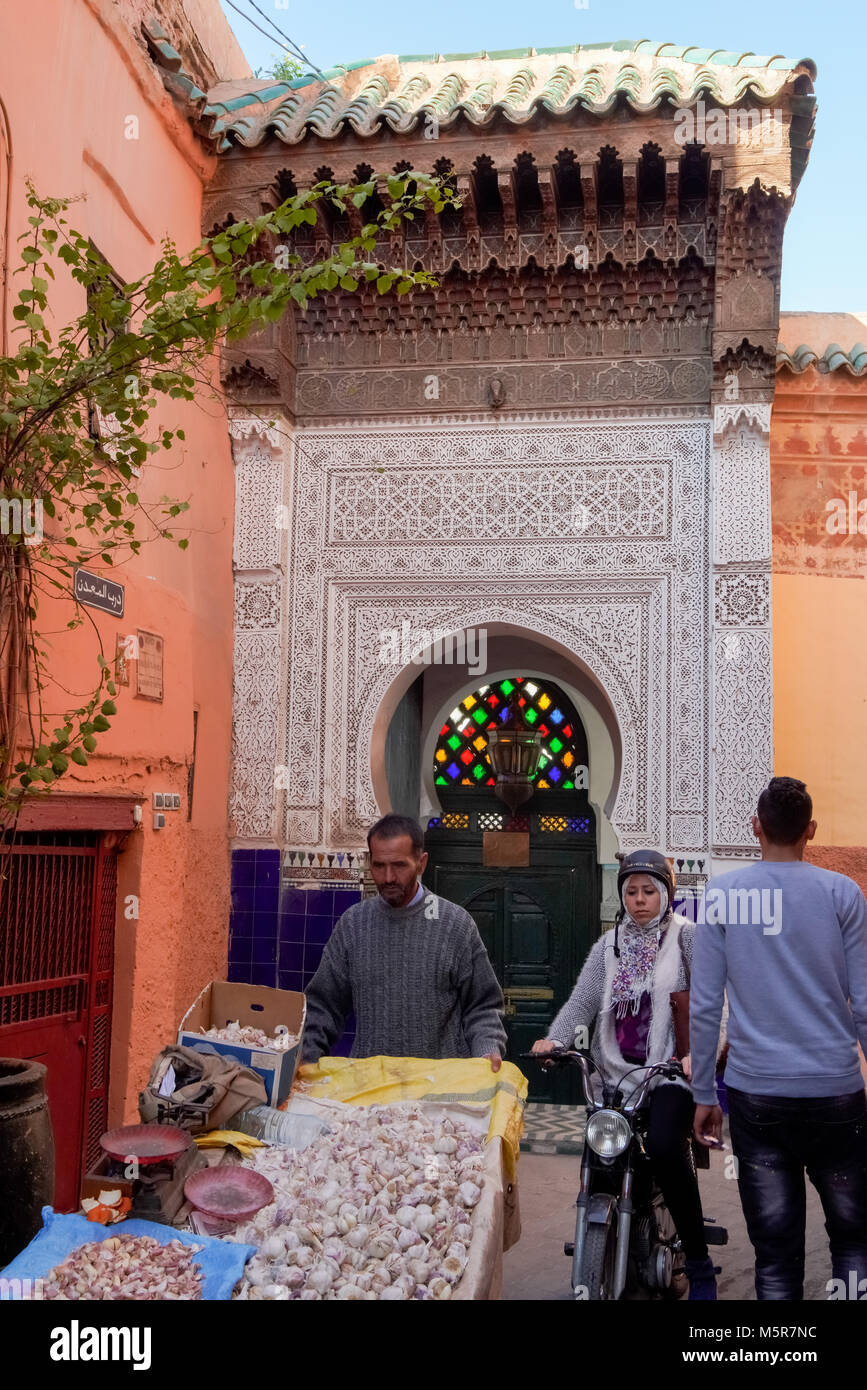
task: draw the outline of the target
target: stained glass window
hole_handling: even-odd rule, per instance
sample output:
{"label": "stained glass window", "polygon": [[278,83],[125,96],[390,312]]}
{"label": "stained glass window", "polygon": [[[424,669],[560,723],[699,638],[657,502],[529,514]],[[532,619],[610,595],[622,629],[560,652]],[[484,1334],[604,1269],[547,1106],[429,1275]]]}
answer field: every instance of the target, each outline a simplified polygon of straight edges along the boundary
{"label": "stained glass window", "polygon": [[587,768],[580,758],[585,738],[571,705],[555,687],[534,678],[517,676],[483,686],[463,699],[451,712],[440,730],[435,756],[434,777],[438,787],[494,787],[495,779],[488,754],[487,731],[508,720],[510,699],[515,692],[518,705],[527,726],[542,733],[542,752],[538,771],[534,780],[537,790],[574,790],[587,788]]}

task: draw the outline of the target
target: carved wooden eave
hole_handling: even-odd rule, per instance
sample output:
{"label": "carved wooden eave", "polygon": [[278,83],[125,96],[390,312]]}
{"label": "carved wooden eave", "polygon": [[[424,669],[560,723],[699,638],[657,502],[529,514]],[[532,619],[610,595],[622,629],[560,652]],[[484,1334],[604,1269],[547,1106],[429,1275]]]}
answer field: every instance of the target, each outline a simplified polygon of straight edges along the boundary
{"label": "carved wooden eave", "polygon": [[[484,409],[496,367],[506,410],[532,408],[542,362],[563,363],[561,378],[547,382],[547,407],[570,399],[603,400],[611,382],[621,380],[624,403],[651,388],[651,359],[663,397],[710,404],[720,398],[725,376],[744,367],[746,390],[772,393],[782,236],[811,132],[813,64],[626,42],[602,49],[429,60],[388,58],[288,90],[261,89],[251,97],[218,91],[210,102],[223,153],[205,202],[204,229],[273,207],[279,175],[301,191],[327,175],[343,183],[373,174],[380,200],[387,205],[386,176],[413,168],[446,173],[461,205],[438,215],[431,210],[379,240],[373,256],[384,267],[424,268],[439,276],[439,291],[383,296],[364,286],[356,295],[328,294],[293,319],[297,346],[288,348],[285,330],[266,348],[236,348],[230,367],[235,384],[263,399],[266,379],[279,384],[283,405],[300,419],[431,407],[422,383],[448,363],[439,398],[442,410]],[[354,206],[338,222],[319,205],[316,226],[300,228],[291,244],[305,263],[314,262],[368,219]],[[714,112],[730,121],[727,144],[682,142],[685,109],[700,133]],[[604,380],[579,364],[601,358],[625,364]],[[766,124],[742,140],[750,111]],[[385,371],[398,378],[373,383],[368,373]],[[621,183],[612,195],[611,168]]]}

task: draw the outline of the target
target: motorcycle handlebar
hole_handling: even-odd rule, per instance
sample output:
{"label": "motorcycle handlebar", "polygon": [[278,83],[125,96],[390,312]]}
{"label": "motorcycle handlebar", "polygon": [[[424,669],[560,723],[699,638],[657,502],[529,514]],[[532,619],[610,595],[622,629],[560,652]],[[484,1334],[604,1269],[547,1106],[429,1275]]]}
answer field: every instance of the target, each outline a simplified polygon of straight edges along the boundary
{"label": "motorcycle handlebar", "polygon": [[[598,1069],[587,1050],[559,1048],[551,1052],[520,1054],[521,1060],[531,1060],[544,1064],[568,1063],[579,1066],[582,1072],[586,1096],[592,1096],[592,1076]],[[630,1071],[645,1070],[646,1074],[634,1096],[624,1110],[631,1114],[640,1109],[644,1102],[650,1083],[655,1076],[663,1074],[673,1078],[685,1076],[680,1061],[674,1061],[655,1064],[648,1068],[636,1067]],[[620,1084],[631,1073],[628,1071],[620,1080]]]}

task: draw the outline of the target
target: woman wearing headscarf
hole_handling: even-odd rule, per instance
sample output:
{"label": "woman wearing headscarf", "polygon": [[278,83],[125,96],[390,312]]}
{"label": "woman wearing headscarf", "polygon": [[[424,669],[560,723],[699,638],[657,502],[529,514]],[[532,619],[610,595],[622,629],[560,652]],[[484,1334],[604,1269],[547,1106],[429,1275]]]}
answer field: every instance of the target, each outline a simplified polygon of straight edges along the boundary
{"label": "woman wearing headscarf", "polygon": [[[609,1087],[621,1082],[625,1099],[644,1081],[644,1068],[668,1061],[675,1055],[675,1038],[670,993],[688,988],[695,927],[672,909],[674,878],[666,858],[656,851],[636,851],[623,859],[617,879],[621,906],[614,927],[593,945],[571,995],[554,1020],[546,1038],[533,1044],[534,1054],[552,1052],[557,1044],[572,1047],[577,1029],[594,1030],[589,1054]],[[683,1247],[691,1300],[716,1300],[716,1279],[707,1246],[697,1178],[687,1150],[695,1109],[689,1085],[690,1058],[681,1057],[686,1080],[659,1080],[653,1083],[645,1147]]]}

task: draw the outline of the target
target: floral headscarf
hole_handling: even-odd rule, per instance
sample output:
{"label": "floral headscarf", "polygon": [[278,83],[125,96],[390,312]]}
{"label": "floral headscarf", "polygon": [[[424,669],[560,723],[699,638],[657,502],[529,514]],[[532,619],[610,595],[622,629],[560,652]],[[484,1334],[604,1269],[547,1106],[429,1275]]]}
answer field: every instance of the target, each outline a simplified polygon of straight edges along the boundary
{"label": "floral headscarf", "polygon": [[[619,936],[620,954],[618,966],[612,984],[612,1004],[618,1017],[623,1017],[629,1012],[638,1013],[642,994],[650,990],[661,935],[667,925],[665,920],[669,905],[667,889],[660,881],[654,880],[660,895],[660,910],[651,921],[643,925],[636,922],[626,910],[620,928]],[[624,890],[629,881],[628,877],[624,884]]]}

